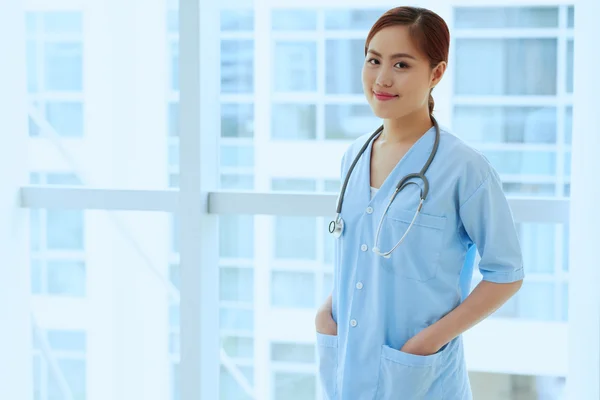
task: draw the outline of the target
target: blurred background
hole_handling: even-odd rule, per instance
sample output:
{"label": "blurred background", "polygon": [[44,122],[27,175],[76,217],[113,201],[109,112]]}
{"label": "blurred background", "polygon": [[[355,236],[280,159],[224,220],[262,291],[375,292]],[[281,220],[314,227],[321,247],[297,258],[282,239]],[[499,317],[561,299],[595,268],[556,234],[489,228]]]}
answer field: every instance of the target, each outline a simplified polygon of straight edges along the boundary
{"label": "blurred background", "polygon": [[[180,162],[180,20],[177,0],[135,1],[24,0],[21,32],[11,42],[25,50],[28,132],[26,140],[28,183],[34,187],[177,191],[184,163]],[[188,400],[180,385],[180,225],[182,217],[176,212],[120,211],[53,206],[28,209],[28,257],[31,303],[31,389],[35,400],[151,399]],[[338,194],[340,156],[353,139],[379,126],[363,96],[360,76],[365,36],[377,18],[396,3],[328,0],[312,1],[241,1],[221,0],[216,32],[202,32],[218,42],[216,60],[201,51],[201,62],[221,67],[205,69],[220,85],[214,101],[219,130],[201,134],[218,136],[217,190],[303,194]],[[543,203],[569,199],[570,183],[573,89],[574,5],[567,2],[518,1],[433,1],[421,4],[444,16],[452,32],[450,65],[442,83],[434,92],[437,120],[488,157],[502,177],[505,193],[533,210]],[[246,214],[218,215],[218,269],[220,360],[219,400],[321,400],[312,317],[332,288],[333,240],[326,232],[327,217]],[[484,325],[467,336],[468,361],[475,400],[565,400],[569,279],[568,222],[542,210],[536,220],[517,220],[528,277],[521,291]],[[481,278],[475,267],[473,285]]]}

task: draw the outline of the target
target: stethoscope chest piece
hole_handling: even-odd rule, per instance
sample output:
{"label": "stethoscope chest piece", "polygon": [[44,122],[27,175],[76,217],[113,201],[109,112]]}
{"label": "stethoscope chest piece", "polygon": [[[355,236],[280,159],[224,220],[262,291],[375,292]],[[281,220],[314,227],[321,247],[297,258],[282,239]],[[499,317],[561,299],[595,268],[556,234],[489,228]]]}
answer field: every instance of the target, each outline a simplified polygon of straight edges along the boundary
{"label": "stethoscope chest piece", "polygon": [[344,226],[344,222],[342,218],[338,215],[335,220],[332,220],[329,225],[329,232],[336,238],[340,238],[343,232]]}

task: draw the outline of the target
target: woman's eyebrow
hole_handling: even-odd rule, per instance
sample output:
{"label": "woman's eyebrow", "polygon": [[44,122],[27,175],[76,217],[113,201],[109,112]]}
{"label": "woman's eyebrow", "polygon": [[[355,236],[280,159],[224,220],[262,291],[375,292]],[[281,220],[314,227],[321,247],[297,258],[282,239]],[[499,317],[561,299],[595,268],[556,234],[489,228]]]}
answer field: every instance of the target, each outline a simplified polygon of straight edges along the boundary
{"label": "woman's eyebrow", "polygon": [[[391,55],[390,59],[403,58],[410,58],[414,60],[416,60],[417,59],[413,56],[407,53],[398,53]],[[374,50],[370,49],[369,48],[368,52],[378,57],[382,58],[382,55],[378,52]]]}

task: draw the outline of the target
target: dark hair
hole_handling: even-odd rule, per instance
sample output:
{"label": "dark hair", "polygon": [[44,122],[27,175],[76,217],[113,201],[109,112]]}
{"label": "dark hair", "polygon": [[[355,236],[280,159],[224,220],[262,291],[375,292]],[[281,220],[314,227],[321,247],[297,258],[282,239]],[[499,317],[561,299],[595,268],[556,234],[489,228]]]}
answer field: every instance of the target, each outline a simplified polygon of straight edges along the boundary
{"label": "dark hair", "polygon": [[[387,27],[400,25],[409,26],[410,33],[417,46],[429,59],[431,68],[435,67],[442,61],[448,62],[448,57],[450,42],[450,35],[448,27],[444,20],[437,14],[429,10],[422,8],[405,6],[393,8],[382,15],[375,23],[368,34],[365,45],[365,55],[366,55],[370,41],[381,30]],[[434,102],[431,92],[430,90],[428,105],[430,114],[433,114]]]}

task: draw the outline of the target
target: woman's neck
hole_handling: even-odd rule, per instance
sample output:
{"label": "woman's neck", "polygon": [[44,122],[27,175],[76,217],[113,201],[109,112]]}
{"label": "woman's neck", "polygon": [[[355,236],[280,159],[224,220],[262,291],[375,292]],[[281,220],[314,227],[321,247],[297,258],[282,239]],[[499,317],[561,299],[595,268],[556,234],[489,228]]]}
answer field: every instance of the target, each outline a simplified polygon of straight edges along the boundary
{"label": "woman's neck", "polygon": [[384,127],[383,131],[379,138],[381,143],[398,144],[411,144],[415,142],[429,130],[433,125],[428,109],[424,111],[420,110],[398,119],[385,119],[383,123]]}

